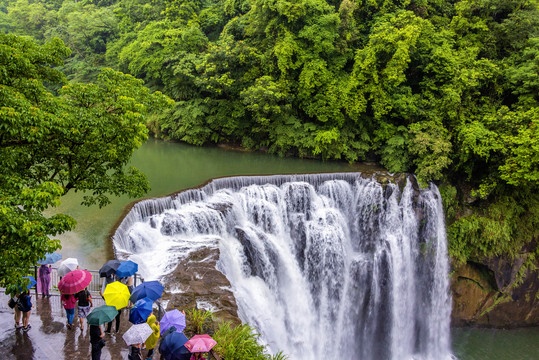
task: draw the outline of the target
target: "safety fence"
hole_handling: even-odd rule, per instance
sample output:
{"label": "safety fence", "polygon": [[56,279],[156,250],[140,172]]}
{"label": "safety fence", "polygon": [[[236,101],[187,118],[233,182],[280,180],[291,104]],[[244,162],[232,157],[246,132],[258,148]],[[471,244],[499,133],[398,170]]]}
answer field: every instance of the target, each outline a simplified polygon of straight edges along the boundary
{"label": "safety fence", "polygon": [[[99,270],[92,270],[84,269],[92,274],[92,281],[88,286],[88,290],[93,294],[99,294],[102,288],[102,282],[104,278],[101,278],[99,274]],[[57,268],[53,267],[52,266],[50,275],[51,279],[49,289],[52,294],[61,294],[58,290],[58,284],[61,278],[58,273]],[[37,265],[31,269],[31,273],[37,281],[37,283],[34,287],[36,293],[42,293],[41,285],[38,277],[39,273]],[[137,273],[133,275],[134,279],[133,285],[136,286],[145,280]]]}

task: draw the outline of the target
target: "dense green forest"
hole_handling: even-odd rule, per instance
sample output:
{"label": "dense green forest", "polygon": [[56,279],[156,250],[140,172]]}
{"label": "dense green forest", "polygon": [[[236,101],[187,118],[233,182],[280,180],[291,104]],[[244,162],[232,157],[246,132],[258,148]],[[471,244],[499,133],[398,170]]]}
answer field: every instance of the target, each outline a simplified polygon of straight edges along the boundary
{"label": "dense green forest", "polygon": [[392,172],[414,172],[422,185],[429,181],[439,182],[446,210],[451,255],[456,262],[500,254],[509,258],[521,252],[531,253],[525,266],[534,266],[539,232],[539,14],[537,1],[497,0],[173,0],[86,0],[76,1],[0,0],[0,32],[26,36],[41,44],[59,37],[72,52],[59,69],[72,81],[93,82],[104,66],[141,78],[150,89],[161,91],[175,100],[174,108],[159,118],[149,117],[146,125],[156,136],[195,144],[230,143],[283,155],[354,161],[376,160]]}

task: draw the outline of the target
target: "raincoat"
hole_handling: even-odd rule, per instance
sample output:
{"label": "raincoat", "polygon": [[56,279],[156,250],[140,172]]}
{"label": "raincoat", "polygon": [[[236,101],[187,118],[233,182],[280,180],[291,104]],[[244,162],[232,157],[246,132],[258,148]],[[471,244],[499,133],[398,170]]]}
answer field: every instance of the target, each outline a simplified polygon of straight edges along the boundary
{"label": "raincoat", "polygon": [[147,321],[148,325],[152,328],[153,332],[148,338],[145,343],[146,348],[150,350],[151,349],[153,349],[156,345],[158,341],[160,332],[159,324],[156,324],[156,318],[154,314],[152,314],[148,317]]}
{"label": "raincoat", "polygon": [[47,265],[42,265],[39,269],[39,278],[41,289],[43,295],[49,295],[49,289],[51,277],[50,275],[51,271],[51,268]]}

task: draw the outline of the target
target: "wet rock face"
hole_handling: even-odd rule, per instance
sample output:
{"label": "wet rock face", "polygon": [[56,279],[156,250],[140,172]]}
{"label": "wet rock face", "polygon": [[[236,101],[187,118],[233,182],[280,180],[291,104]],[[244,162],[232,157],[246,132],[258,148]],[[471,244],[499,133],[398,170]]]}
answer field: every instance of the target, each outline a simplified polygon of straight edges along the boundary
{"label": "wet rock face", "polygon": [[205,248],[191,254],[188,258],[179,263],[174,271],[163,278],[162,281],[168,286],[163,295],[163,300],[168,301],[166,310],[170,310],[174,308],[182,309],[214,307],[213,311],[216,318],[226,321],[230,321],[234,324],[240,323],[237,313],[237,307],[235,299],[231,290],[229,281],[220,271],[216,270],[216,265],[219,258],[219,250],[215,248]]}
{"label": "wet rock face", "polygon": [[[473,326],[507,328],[539,325],[539,271],[529,271],[520,285],[513,287],[518,271],[524,260],[519,258],[510,262],[502,259],[491,259],[478,263],[471,262],[455,268],[452,277],[451,287],[453,302],[451,326]],[[237,305],[228,280],[216,267],[219,256],[219,249],[205,248],[192,254],[189,258],[178,263],[177,268],[162,280],[171,287],[164,292],[163,299],[168,300],[167,311],[173,308],[184,309],[209,306],[215,307],[214,314],[220,320],[232,321],[235,325],[241,323],[237,313]]]}
{"label": "wet rock face", "polygon": [[520,285],[513,286],[517,278],[517,274],[524,260],[520,258],[510,261],[498,258],[485,260],[480,263],[468,263],[456,268],[453,274],[451,286],[453,302],[452,321],[452,326],[471,326],[509,328],[539,325],[539,271],[528,271]]}

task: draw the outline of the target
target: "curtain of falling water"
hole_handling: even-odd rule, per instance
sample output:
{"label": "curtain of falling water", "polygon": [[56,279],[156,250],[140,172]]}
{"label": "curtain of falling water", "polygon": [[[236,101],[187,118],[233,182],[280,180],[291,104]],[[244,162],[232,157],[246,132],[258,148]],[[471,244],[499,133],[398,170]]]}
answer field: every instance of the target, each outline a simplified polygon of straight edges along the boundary
{"label": "curtain of falling water", "polygon": [[414,190],[410,178],[402,189],[394,184],[382,185],[372,179],[364,179],[358,174],[331,174],[228,178],[215,180],[203,188],[184,192],[174,197],[149,200],[138,203],[126,217],[114,236],[114,249],[138,262],[145,278],[157,278],[173,270],[179,259],[188,256],[190,252],[201,247],[219,247],[221,254],[219,268],[230,280],[242,320],[256,327],[272,352],[282,351],[293,359],[450,359],[449,338],[450,304],[446,242],[440,194],[435,186],[422,190]]}

